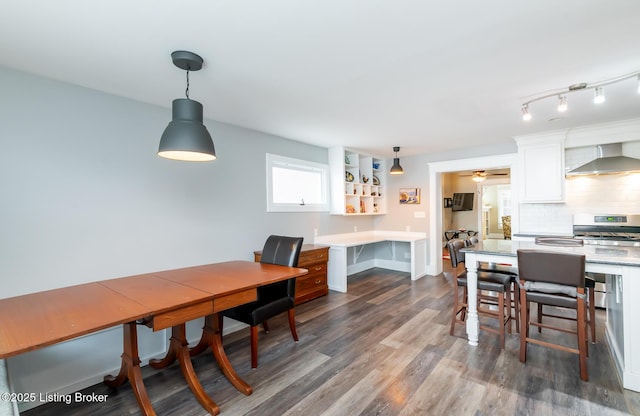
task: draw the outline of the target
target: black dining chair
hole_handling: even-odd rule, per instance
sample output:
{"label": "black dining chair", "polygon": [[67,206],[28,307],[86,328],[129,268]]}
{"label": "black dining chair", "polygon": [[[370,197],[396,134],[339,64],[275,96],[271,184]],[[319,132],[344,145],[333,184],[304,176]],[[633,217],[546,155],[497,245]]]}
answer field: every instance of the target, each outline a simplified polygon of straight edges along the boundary
{"label": "black dining chair", "polygon": [[[294,340],[298,342],[298,337],[295,324],[295,312],[294,308],[295,298],[295,278],[286,280],[257,288],[257,300],[253,302],[222,311],[219,315],[220,332],[222,333],[223,317],[227,317],[244,323],[250,326],[251,358],[251,368],[258,368],[258,326],[262,324],[266,333],[270,333],[267,320],[287,311],[290,330]],[[297,265],[303,242],[303,237],[294,237],[271,235],[266,241],[262,253],[260,263],[281,265],[293,267]]]}
{"label": "black dining chair", "polygon": [[[477,273],[478,281],[477,285],[478,291],[478,315],[491,317],[499,320],[497,328],[480,323],[480,329],[498,334],[500,338],[501,349],[505,349],[505,326],[508,330],[511,334],[511,289],[510,276],[504,274],[478,271]],[[465,241],[461,239],[451,239],[447,244],[453,271],[454,302],[450,330],[450,336],[454,333],[456,323],[465,323],[468,304],[467,292],[468,280],[466,270],[459,271],[459,265],[464,264],[465,256],[460,250],[465,247]],[[462,293],[459,292],[462,287]]]}
{"label": "black dining chair", "polygon": [[[532,249],[526,250],[520,248],[517,252],[521,306],[520,361],[526,363],[527,345],[531,343],[577,354],[579,359],[580,379],[588,382],[588,375],[586,358],[588,349],[585,292],[585,256],[581,254],[565,253]],[[530,302],[535,302],[539,305],[547,305],[575,311],[575,317],[576,327],[575,331],[563,327],[553,326],[548,323],[531,322],[530,315]],[[530,337],[529,329],[531,325],[539,327],[577,335],[577,348],[570,347],[561,343],[557,340],[536,338]]]}

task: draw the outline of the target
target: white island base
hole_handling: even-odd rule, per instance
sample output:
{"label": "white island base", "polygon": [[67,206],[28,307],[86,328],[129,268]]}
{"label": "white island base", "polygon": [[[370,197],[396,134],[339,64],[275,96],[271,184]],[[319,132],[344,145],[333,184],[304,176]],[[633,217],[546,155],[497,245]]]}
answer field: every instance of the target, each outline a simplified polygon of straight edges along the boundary
{"label": "white island base", "polygon": [[599,246],[567,247],[553,247],[536,245],[531,242],[504,240],[487,240],[474,246],[462,249],[465,254],[469,290],[468,295],[469,311],[467,317],[466,329],[470,345],[478,345],[479,337],[479,324],[476,306],[477,298],[476,283],[478,262],[501,263],[517,266],[517,249],[535,249],[582,254],[586,254],[586,272],[607,274],[606,317],[605,335],[619,377],[623,387],[640,393],[640,333],[637,322],[640,316],[640,302],[637,297],[640,293],[640,247],[604,247]]}
{"label": "white island base", "polygon": [[341,292],[347,292],[347,277],[352,274],[372,268],[378,267],[411,273],[411,280],[415,280],[427,274],[427,242],[426,233],[418,232],[372,231],[360,232],[327,235],[315,237],[314,244],[329,245],[328,275],[327,277],[329,289]]}

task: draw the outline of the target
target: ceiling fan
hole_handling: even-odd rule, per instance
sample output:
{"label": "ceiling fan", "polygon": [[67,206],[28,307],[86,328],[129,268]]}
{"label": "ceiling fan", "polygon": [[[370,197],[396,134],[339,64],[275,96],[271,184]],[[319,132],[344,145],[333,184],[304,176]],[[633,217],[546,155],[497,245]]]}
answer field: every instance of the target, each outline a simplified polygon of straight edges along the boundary
{"label": "ceiling fan", "polygon": [[471,173],[472,174],[460,175],[461,176],[470,176],[473,181],[477,182],[481,182],[485,180],[488,176],[507,176],[510,174],[507,172],[487,172],[483,170],[476,170]]}

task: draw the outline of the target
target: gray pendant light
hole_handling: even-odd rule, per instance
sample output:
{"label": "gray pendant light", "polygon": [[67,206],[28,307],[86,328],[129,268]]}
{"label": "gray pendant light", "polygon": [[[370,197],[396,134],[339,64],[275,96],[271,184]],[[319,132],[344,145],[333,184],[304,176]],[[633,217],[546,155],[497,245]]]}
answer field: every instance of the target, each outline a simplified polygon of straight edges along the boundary
{"label": "gray pendant light", "polygon": [[397,156],[397,153],[400,149],[400,147],[393,147],[393,151],[396,153],[396,157],[394,159],[393,165],[390,170],[390,174],[395,175],[403,174],[404,172],[402,167],[400,166],[399,159]]}
{"label": "gray pendant light", "polygon": [[216,159],[214,144],[210,135],[203,123],[203,108],[202,104],[194,100],[189,99],[189,71],[199,71],[202,67],[203,59],[196,54],[186,51],[176,51],[171,54],[174,65],[187,71],[187,78],[186,99],[174,99],[172,105],[172,120],[163,133],[159,144],[158,155],[164,158],[187,161],[210,161]]}

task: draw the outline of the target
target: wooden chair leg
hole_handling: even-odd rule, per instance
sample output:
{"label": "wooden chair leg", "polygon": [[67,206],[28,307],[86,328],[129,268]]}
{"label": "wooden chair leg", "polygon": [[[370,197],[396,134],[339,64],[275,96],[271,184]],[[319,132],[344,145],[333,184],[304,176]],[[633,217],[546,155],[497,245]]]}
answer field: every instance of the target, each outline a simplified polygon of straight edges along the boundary
{"label": "wooden chair leg", "polygon": [[262,322],[263,328],[265,333],[269,333],[270,331],[269,326],[267,320],[266,320]]}
{"label": "wooden chair leg", "polygon": [[290,329],[294,340],[297,342],[298,341],[298,337],[296,329],[295,320],[295,311],[293,308],[288,310],[288,317]]}
{"label": "wooden chair leg", "polygon": [[510,283],[504,295],[506,303],[506,315],[504,318],[503,323],[508,325],[508,333],[512,335],[512,325],[511,318],[512,314],[511,297],[512,299],[511,290],[511,285]]}
{"label": "wooden chair leg", "polygon": [[586,364],[587,352],[587,341],[586,308],[583,299],[578,299],[577,324],[577,332],[579,355],[580,378],[584,381],[588,381],[587,362]]}
{"label": "wooden chair leg", "polygon": [[466,321],[466,317],[468,298],[468,294],[467,285],[463,287],[462,305],[459,304],[459,308],[461,309],[461,321],[465,322]]}
{"label": "wooden chair leg", "polygon": [[529,323],[528,325],[529,317],[529,303],[526,299],[526,294],[524,289],[520,289],[520,332],[520,362],[526,362],[526,358],[527,338],[529,334]]}
{"label": "wooden chair leg", "polygon": [[512,294],[513,294],[515,318],[516,333],[520,333],[520,308],[519,293],[519,289],[517,281],[516,281],[514,282],[513,283]]}
{"label": "wooden chair leg", "polygon": [[596,343],[596,331],[595,324],[596,326],[595,305],[595,291],[592,287],[588,289],[589,295],[589,323],[591,335],[591,339],[592,343]]}
{"label": "wooden chair leg", "polygon": [[[500,328],[499,332],[501,349],[504,350],[505,348],[505,292],[500,292],[498,298],[498,306],[499,314]],[[510,310],[509,313],[510,315]]]}
{"label": "wooden chair leg", "polygon": [[458,311],[459,305],[459,296],[457,282],[454,282],[454,299],[453,306],[451,323],[450,328],[450,335],[452,336],[454,333],[455,326],[457,318]]}
{"label": "wooden chair leg", "polygon": [[254,326],[251,326],[250,343],[251,341],[251,365],[253,369],[257,368],[258,364],[258,325]]}
{"label": "wooden chair leg", "polygon": [[[538,314],[537,321],[540,325],[542,322],[542,315],[543,313],[542,308],[542,304],[537,304],[537,310]],[[542,327],[539,325],[537,328],[539,333],[541,333]]]}

